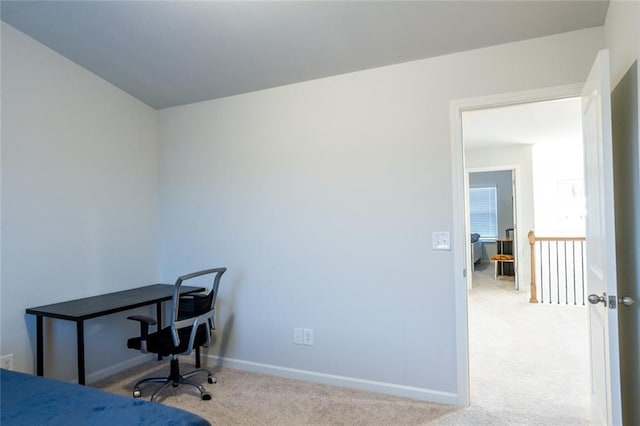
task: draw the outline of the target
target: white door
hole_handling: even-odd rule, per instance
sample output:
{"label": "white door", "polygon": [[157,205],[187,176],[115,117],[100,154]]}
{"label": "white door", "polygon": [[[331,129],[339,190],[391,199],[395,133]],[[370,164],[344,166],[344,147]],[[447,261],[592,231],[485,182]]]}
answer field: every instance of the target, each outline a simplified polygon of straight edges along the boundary
{"label": "white door", "polygon": [[609,54],[607,49],[599,52],[582,93],[583,136],[585,147],[585,180],[587,204],[586,234],[587,242],[587,284],[589,295],[589,321],[590,329],[593,424],[619,425],[622,423],[621,406],[616,279],[615,236],[613,187],[613,176],[609,66]]}

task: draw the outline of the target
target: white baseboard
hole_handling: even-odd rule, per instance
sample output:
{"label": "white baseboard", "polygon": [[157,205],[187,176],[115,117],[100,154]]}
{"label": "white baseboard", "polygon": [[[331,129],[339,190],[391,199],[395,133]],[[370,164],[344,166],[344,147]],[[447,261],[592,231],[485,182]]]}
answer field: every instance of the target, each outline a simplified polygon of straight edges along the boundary
{"label": "white baseboard", "polygon": [[[141,354],[135,357],[92,373],[86,375],[86,383],[89,384],[108,377],[125,370],[141,364],[150,360],[151,359],[155,359],[156,355],[150,354]],[[78,382],[77,377],[75,380],[76,384]]]}
{"label": "white baseboard", "polygon": [[382,382],[374,381],[297,369],[228,358],[221,358],[210,354],[205,357],[215,365],[224,366],[237,369],[281,377],[337,386],[380,393],[410,398],[418,400],[453,405],[458,405],[458,394],[446,392]]}

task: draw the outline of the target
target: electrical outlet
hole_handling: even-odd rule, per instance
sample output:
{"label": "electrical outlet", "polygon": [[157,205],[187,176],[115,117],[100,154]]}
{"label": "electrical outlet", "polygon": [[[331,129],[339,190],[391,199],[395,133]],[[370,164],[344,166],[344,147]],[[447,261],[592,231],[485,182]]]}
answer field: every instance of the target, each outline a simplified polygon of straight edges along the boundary
{"label": "electrical outlet", "polygon": [[299,345],[303,344],[303,329],[301,328],[294,328],[293,331],[293,340],[294,344],[299,344]]}
{"label": "electrical outlet", "polygon": [[10,354],[0,357],[0,368],[8,370],[13,370],[14,368],[14,356],[13,354]]}
{"label": "electrical outlet", "polygon": [[309,345],[309,346],[313,345],[313,341],[314,339],[313,334],[313,330],[311,329],[305,329],[307,328],[303,329],[303,344],[305,345]]}

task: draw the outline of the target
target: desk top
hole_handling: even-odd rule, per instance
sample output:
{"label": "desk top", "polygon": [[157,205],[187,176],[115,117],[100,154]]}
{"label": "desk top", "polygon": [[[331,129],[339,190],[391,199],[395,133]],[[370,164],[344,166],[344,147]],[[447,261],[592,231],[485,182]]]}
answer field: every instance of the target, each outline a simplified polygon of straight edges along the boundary
{"label": "desk top", "polygon": [[[174,284],[154,284],[147,286],[100,295],[26,309],[26,313],[41,316],[77,321],[84,320],[152,304],[172,299]],[[204,291],[204,287],[181,286],[180,294],[189,294]]]}

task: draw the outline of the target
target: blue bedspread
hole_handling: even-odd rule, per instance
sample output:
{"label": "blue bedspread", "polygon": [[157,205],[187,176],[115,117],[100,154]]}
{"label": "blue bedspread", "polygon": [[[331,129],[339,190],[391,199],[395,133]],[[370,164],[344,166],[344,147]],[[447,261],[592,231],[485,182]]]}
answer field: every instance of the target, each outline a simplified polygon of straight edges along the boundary
{"label": "blue bedspread", "polygon": [[211,425],[208,421],[194,414],[158,403],[120,396],[97,389],[51,379],[0,369],[0,414],[2,426],[17,425],[183,425]]}

